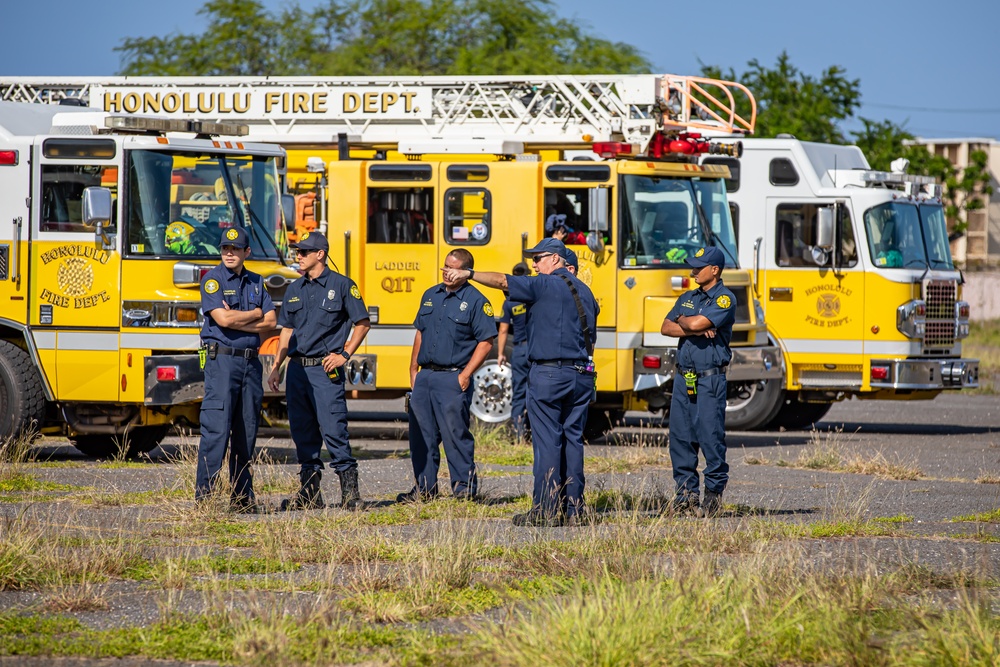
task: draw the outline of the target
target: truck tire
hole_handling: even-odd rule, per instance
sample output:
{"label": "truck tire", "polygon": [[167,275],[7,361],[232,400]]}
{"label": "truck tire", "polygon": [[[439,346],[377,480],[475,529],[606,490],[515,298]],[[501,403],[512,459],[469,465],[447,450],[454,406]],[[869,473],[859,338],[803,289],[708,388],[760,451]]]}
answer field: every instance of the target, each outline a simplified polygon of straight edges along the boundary
{"label": "truck tire", "polygon": [[734,398],[727,401],[725,425],[727,430],[752,430],[765,427],[774,417],[783,405],[783,379],[779,378],[754,383],[751,387],[749,398]]}
{"label": "truck tire", "polygon": [[584,438],[586,441],[595,440],[604,437],[620,424],[626,411],[619,409],[591,408],[588,410],[587,421],[584,428]]}
{"label": "truck tire", "polygon": [[780,429],[793,430],[810,428],[824,417],[834,404],[830,402],[820,403],[804,402],[798,401],[798,392],[789,391],[785,393],[784,399],[779,410],[766,426],[771,429]]}
{"label": "truck tire", "polygon": [[21,348],[5,340],[0,340],[0,437],[4,438],[15,437],[35,431],[41,427],[45,406],[45,400],[40,375],[29,354]]}
{"label": "truck tire", "polygon": [[[169,425],[157,425],[132,428],[128,432],[126,436],[119,436],[100,434],[77,435],[71,439],[72,444],[80,451],[88,457],[101,459],[116,458],[135,459],[141,454],[154,450],[166,436],[169,430]],[[121,451],[123,444],[127,447],[125,451]]]}
{"label": "truck tire", "polygon": [[509,366],[501,366],[495,358],[486,360],[471,378],[474,390],[470,411],[473,417],[484,423],[495,424],[506,422],[511,419],[513,389],[511,370]]}

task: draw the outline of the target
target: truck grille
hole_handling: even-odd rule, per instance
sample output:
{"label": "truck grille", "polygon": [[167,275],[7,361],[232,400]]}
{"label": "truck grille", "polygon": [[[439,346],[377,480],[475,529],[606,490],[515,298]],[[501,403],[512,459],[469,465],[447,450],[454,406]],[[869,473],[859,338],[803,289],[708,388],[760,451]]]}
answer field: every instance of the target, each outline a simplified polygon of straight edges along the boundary
{"label": "truck grille", "polygon": [[952,347],[955,342],[955,309],[957,286],[954,281],[931,281],[926,284],[924,301],[926,305],[924,347],[929,348]]}

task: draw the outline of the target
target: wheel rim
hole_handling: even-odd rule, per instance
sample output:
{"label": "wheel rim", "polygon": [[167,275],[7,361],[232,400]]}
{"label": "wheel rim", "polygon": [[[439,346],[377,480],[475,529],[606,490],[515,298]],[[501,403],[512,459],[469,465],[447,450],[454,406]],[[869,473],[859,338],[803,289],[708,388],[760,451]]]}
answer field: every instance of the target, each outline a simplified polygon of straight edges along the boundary
{"label": "wheel rim", "polygon": [[754,382],[747,398],[740,398],[727,400],[727,404],[726,408],[727,412],[733,412],[741,410],[753,402],[756,396],[761,391],[760,382]]}
{"label": "wheel rim", "polygon": [[512,407],[512,382],[510,366],[502,366],[494,360],[489,360],[482,365],[473,376],[472,380],[474,391],[470,412],[479,420],[490,423],[499,423],[510,419]]}

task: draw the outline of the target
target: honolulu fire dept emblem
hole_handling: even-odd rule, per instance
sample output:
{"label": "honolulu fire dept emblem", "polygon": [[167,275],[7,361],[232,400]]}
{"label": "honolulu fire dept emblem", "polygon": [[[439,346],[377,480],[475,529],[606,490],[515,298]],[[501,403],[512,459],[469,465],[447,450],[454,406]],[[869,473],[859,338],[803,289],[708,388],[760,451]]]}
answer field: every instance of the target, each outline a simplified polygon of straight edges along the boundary
{"label": "honolulu fire dept emblem", "polygon": [[82,296],[90,292],[93,285],[94,277],[93,269],[88,260],[82,257],[71,257],[64,260],[60,265],[57,271],[57,280],[61,292],[67,296],[76,297]]}
{"label": "honolulu fire dept emblem", "polygon": [[840,301],[838,295],[830,293],[820,293],[817,299],[817,312],[821,317],[832,318],[837,316],[840,311]]}

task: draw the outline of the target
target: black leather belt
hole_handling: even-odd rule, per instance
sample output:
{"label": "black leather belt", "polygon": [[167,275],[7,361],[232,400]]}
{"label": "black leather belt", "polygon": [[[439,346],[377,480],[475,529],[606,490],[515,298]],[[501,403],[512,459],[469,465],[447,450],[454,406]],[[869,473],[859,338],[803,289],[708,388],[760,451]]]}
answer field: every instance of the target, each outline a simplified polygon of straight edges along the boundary
{"label": "black leather belt", "polygon": [[582,360],[559,359],[555,360],[543,360],[532,362],[537,365],[555,367],[586,367],[588,361]]}
{"label": "black leather belt", "polygon": [[459,371],[460,368],[453,366],[444,366],[432,364],[421,365],[421,369],[435,371],[450,372]]}
{"label": "black leather belt", "polygon": [[241,357],[248,360],[257,358],[258,354],[258,350],[255,348],[248,348],[242,349],[229,347],[216,343],[210,343],[208,347],[210,355],[214,351],[215,354],[227,355]]}
{"label": "black leather belt", "polygon": [[[727,366],[722,366],[708,369],[703,371],[695,371],[696,376],[700,378],[713,376],[716,375],[724,375],[729,367]],[[692,369],[684,369],[679,366],[676,367],[680,373],[691,372]]]}
{"label": "black leather belt", "polygon": [[290,362],[295,363],[301,366],[305,367],[322,366],[324,357],[311,357],[295,356],[289,358]]}

